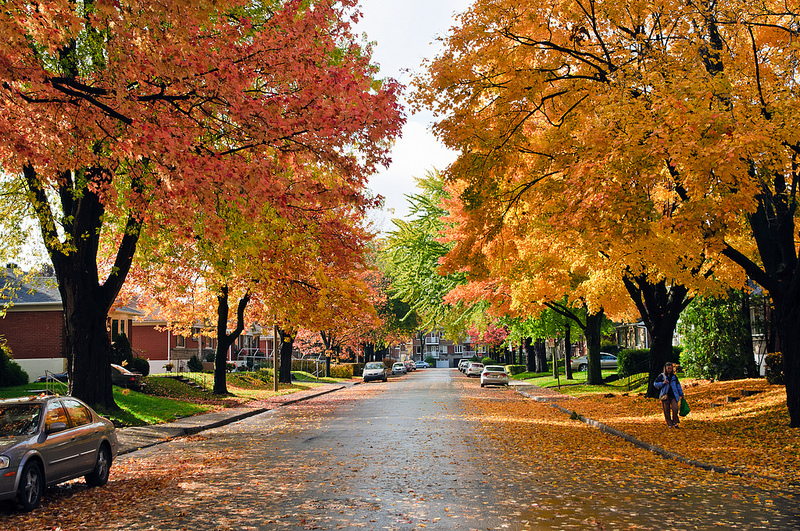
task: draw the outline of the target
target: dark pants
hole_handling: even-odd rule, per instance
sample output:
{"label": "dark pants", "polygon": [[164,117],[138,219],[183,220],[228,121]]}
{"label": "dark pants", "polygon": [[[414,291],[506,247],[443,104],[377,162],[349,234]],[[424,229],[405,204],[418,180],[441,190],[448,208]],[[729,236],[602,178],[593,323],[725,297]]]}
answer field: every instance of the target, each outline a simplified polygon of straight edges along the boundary
{"label": "dark pants", "polygon": [[666,422],[668,426],[676,425],[680,422],[679,417],[679,405],[677,400],[674,399],[670,400],[662,400],[663,409]]}

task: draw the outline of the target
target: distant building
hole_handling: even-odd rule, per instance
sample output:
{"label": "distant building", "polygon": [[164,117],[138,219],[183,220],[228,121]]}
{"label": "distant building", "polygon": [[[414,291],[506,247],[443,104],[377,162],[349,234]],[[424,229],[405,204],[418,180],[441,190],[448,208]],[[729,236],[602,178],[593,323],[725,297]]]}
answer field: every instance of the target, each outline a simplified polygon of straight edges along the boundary
{"label": "distant building", "polygon": [[423,335],[421,339],[418,334],[412,341],[412,360],[422,360],[432,356],[436,361],[436,367],[457,367],[459,359],[476,356],[483,357],[486,352],[486,346],[475,346],[469,337],[452,339],[447,337],[442,330],[433,330]]}

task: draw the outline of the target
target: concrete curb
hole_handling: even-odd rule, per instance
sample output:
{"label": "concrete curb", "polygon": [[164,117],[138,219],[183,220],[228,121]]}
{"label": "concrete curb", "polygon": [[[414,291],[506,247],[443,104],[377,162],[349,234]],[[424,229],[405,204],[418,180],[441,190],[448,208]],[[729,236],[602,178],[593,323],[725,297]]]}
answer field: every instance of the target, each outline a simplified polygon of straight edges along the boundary
{"label": "concrete curb", "polygon": [[740,472],[736,471],[732,469],[713,465],[685,457],[655,445],[644,442],[628,434],[611,427],[593,419],[578,414],[574,411],[553,402],[552,398],[537,396],[532,395],[517,388],[515,392],[539,402],[546,402],[552,407],[578,420],[603,432],[620,438],[638,447],[655,453],[666,459],[678,461],[704,470],[741,477],[770,479],[758,475]]}

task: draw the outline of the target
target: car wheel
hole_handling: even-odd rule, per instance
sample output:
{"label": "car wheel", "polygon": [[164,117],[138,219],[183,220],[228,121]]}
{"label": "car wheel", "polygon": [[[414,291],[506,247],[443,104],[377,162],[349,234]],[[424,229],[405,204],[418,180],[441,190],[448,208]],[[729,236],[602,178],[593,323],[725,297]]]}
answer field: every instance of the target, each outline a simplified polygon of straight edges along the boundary
{"label": "car wheel", "polygon": [[44,487],[44,476],[38,463],[29,461],[23,469],[19,485],[17,499],[23,510],[27,512],[36,509],[39,505],[42,498]]}
{"label": "car wheel", "polygon": [[382,382],[383,380],[383,382],[387,382],[388,380],[388,378],[384,375]]}
{"label": "car wheel", "polygon": [[109,478],[111,462],[110,452],[106,446],[102,445],[98,452],[97,459],[94,471],[85,477],[87,484],[94,486],[102,486],[106,484]]}
{"label": "car wheel", "polygon": [[481,383],[481,387],[484,387],[486,385],[483,383]]}
{"label": "car wheel", "polygon": [[578,370],[582,372],[587,370],[588,367],[587,364],[580,364]]}

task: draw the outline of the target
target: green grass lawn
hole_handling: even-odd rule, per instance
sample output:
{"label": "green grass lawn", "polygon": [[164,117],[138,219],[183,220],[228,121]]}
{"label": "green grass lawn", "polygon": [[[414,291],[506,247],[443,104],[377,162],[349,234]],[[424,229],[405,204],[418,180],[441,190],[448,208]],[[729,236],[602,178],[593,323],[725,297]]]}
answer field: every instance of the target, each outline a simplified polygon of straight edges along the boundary
{"label": "green grass lawn", "polygon": [[[194,403],[190,401],[142,393],[113,386],[114,400],[121,409],[117,410],[98,411],[99,413],[113,421],[119,426],[134,426],[170,422],[182,417],[194,415],[211,409],[210,405]],[[0,388],[0,398],[13,398],[27,396],[46,389],[59,393],[67,393],[66,385],[57,383],[53,384],[33,383],[14,387]],[[187,392],[188,386],[181,384],[184,390],[179,391],[188,397],[192,390]]]}
{"label": "green grass lawn", "polygon": [[[331,378],[315,378],[312,374],[300,371],[293,372],[296,380],[289,384],[280,384],[277,393],[273,390],[272,371],[257,371],[253,372],[230,373],[226,376],[230,396],[214,396],[210,391],[213,387],[213,374],[203,373],[181,373],[204,388],[198,389],[172,378],[149,376],[145,378],[146,393],[115,387],[113,389],[115,402],[119,406],[119,410],[97,410],[103,415],[115,422],[119,426],[135,426],[168,422],[207,411],[215,407],[233,406],[252,400],[262,400],[276,395],[282,395],[312,388],[327,383],[335,383],[342,380]],[[59,382],[35,383],[0,389],[0,398],[14,398],[38,393],[46,390],[57,393],[66,394],[68,390],[66,385]]]}
{"label": "green grass lawn", "polygon": [[602,385],[586,385],[587,372],[572,371],[573,380],[567,380],[565,374],[561,373],[559,378],[555,378],[551,373],[521,373],[513,376],[514,379],[523,380],[539,387],[556,388],[565,394],[578,395],[595,393],[624,392],[636,393],[646,391],[647,374],[645,373],[626,378],[615,379],[616,371],[612,370],[602,370],[602,378],[608,382]]}

